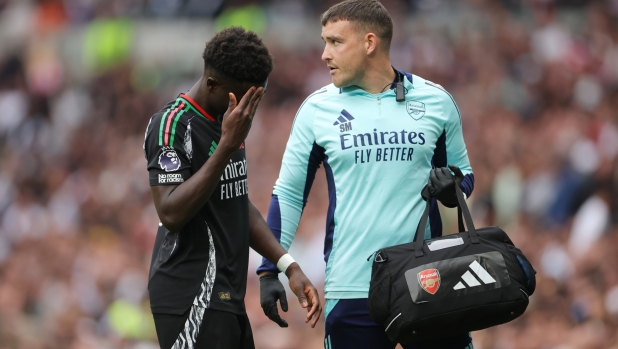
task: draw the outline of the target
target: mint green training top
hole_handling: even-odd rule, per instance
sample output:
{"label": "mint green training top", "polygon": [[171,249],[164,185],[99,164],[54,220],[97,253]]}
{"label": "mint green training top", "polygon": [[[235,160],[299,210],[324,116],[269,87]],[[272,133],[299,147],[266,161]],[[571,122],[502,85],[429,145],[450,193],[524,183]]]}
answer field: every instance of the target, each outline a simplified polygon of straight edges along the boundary
{"label": "mint green training top", "polygon": [[[459,111],[451,95],[438,85],[411,74],[396,71],[405,88],[405,101],[397,103],[394,88],[378,94],[372,94],[356,87],[338,88],[330,84],[310,95],[301,106],[295,118],[283,158],[279,177],[275,184],[267,221],[274,234],[287,251],[292,243],[317,169],[322,162],[327,176],[329,195],[324,253],[326,264],[325,297],[329,299],[367,298],[372,263],[366,260],[372,253],[381,248],[413,241],[414,235],[425,205],[420,193],[427,183],[432,166],[443,167],[452,164],[459,166],[465,177],[461,187],[468,197],[472,192],[474,180],[463,137]],[[425,237],[441,235],[441,221],[434,201]],[[264,260],[258,271],[277,270],[273,264]]]}

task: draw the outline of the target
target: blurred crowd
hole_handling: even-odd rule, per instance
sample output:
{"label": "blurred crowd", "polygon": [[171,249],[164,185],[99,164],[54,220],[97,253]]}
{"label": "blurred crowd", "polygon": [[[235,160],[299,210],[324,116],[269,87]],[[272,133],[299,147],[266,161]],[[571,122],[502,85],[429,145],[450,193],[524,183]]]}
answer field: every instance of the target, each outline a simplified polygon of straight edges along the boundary
{"label": "blurred crowd", "polygon": [[[301,30],[319,36],[318,14],[336,1],[206,1],[0,0],[0,349],[158,349],[146,291],[149,263],[158,220],[151,198],[142,144],[149,117],[177,94],[186,91],[201,73],[200,46],[184,65],[144,67],[140,58],[164,59],[155,54],[133,52],[133,47],[144,47],[144,40],[130,42],[135,23],[170,23],[182,29],[200,21],[215,28],[231,24],[245,24],[263,35],[275,58],[275,69],[247,142],[250,199],[265,214],[295,112],[308,94],[331,81],[324,63],[320,61],[321,47],[319,37],[303,42],[291,23],[302,24]],[[395,35],[391,54],[394,66],[442,85],[452,93],[462,113],[464,135],[477,184],[469,202],[477,225],[501,225],[537,269],[537,290],[525,315],[508,324],[473,333],[476,349],[524,349],[531,348],[589,349],[618,348],[618,1],[486,0],[447,1],[443,0],[383,1],[395,19]],[[280,329],[263,315],[259,302],[259,284],[254,272],[261,259],[252,251],[246,303],[258,348],[319,348],[323,346],[323,322],[314,330],[303,323],[303,311],[290,295],[289,329]],[[325,267],[321,254],[328,197],[323,173],[318,175],[292,249],[313,282],[321,287]],[[446,235],[456,230],[455,210],[442,209]],[[170,52],[170,56],[183,58],[184,52]],[[82,40],[78,50],[73,47],[74,40]],[[210,38],[199,35],[201,45]]]}

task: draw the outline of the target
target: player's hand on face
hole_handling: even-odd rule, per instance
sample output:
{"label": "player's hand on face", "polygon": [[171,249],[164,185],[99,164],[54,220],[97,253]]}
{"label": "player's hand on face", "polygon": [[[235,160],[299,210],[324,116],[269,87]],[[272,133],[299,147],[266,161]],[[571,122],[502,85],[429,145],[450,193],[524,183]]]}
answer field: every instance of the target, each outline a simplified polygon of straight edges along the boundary
{"label": "player's hand on face", "polygon": [[289,284],[290,288],[297,297],[301,306],[307,310],[307,315],[305,319],[305,323],[310,323],[311,327],[314,328],[318,321],[322,312],[322,307],[320,303],[319,293],[302,271],[297,263],[292,263],[285,272],[289,279]]}
{"label": "player's hand on face", "polygon": [[252,121],[258,106],[264,94],[264,89],[261,87],[257,88],[251,87],[245,94],[238,104],[234,93],[229,93],[230,98],[228,108],[223,117],[222,126],[222,133],[220,146],[227,147],[231,150],[235,150],[239,148],[242,143],[245,139],[250,129]]}
{"label": "player's hand on face", "polygon": [[266,316],[281,327],[288,327],[288,323],[279,316],[277,305],[277,301],[278,299],[284,312],[287,312],[288,306],[285,290],[282,284],[278,278],[278,275],[274,273],[268,272],[260,277],[260,302]]}

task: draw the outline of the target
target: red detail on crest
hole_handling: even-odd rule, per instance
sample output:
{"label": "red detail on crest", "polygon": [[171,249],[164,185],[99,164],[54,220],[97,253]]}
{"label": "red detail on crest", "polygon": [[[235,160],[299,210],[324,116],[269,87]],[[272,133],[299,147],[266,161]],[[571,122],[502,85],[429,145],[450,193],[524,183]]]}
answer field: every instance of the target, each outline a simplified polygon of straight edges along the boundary
{"label": "red detail on crest", "polygon": [[244,149],[245,147],[245,143],[244,142],[240,145],[239,150],[241,149]]}
{"label": "red detail on crest", "polygon": [[418,281],[422,288],[429,293],[433,295],[436,293],[439,288],[440,284],[440,275],[437,269],[427,269],[422,271],[417,274]]}

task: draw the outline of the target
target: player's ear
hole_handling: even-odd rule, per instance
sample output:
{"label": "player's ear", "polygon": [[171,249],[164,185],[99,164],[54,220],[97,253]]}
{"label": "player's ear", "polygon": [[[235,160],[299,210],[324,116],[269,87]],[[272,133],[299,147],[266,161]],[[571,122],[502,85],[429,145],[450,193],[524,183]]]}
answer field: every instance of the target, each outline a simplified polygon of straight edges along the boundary
{"label": "player's ear", "polygon": [[206,81],[206,85],[209,91],[212,92],[216,87],[220,85],[217,79],[213,77],[208,77]]}

